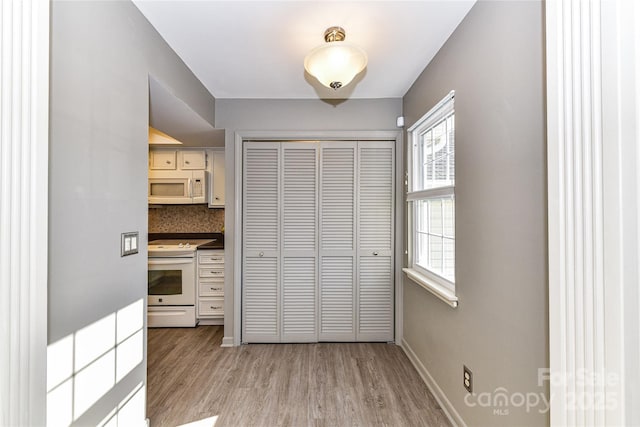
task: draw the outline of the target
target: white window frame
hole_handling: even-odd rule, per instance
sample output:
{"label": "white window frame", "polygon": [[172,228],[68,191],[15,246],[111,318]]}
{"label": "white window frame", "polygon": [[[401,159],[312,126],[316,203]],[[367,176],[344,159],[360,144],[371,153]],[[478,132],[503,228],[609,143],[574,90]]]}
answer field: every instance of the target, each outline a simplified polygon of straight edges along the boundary
{"label": "white window frame", "polygon": [[409,278],[454,308],[458,306],[458,299],[455,293],[455,282],[417,264],[416,261],[417,245],[415,236],[417,232],[414,219],[418,201],[446,196],[450,196],[455,200],[455,179],[452,185],[433,188],[416,190],[414,180],[414,147],[419,143],[419,138],[444,119],[455,112],[454,105],[455,90],[451,92],[413,125],[408,130],[407,159],[408,157],[407,191],[406,198],[408,206],[408,226],[407,230],[408,266],[403,270]]}

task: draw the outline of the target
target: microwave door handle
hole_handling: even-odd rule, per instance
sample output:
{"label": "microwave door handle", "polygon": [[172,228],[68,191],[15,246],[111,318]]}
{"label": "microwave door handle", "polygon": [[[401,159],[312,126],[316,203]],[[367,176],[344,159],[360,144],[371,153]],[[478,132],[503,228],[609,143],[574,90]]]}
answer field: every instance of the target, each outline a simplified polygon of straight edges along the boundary
{"label": "microwave door handle", "polygon": [[149,259],[148,261],[148,265],[174,265],[189,264],[193,264],[193,257],[188,259],[164,260],[157,260]]}

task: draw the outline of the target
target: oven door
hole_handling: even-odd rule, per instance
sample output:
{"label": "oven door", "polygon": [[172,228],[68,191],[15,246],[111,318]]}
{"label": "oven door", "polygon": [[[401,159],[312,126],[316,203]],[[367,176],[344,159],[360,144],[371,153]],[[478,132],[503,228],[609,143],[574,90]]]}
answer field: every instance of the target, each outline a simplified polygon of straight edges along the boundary
{"label": "oven door", "polygon": [[148,306],[154,306],[177,305],[195,305],[195,258],[150,258],[148,261]]}

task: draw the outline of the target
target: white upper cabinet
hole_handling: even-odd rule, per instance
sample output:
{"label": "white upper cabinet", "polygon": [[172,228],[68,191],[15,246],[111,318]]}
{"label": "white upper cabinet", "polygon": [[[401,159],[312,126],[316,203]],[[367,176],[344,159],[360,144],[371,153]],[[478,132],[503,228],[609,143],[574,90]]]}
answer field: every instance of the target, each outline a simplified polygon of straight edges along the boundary
{"label": "white upper cabinet", "polygon": [[150,164],[149,166],[151,170],[174,170],[178,169],[183,170],[206,170],[206,156],[204,150],[151,149],[149,153]]}
{"label": "white upper cabinet", "polygon": [[210,174],[211,178],[211,182],[209,186],[210,191],[209,204],[209,208],[223,208],[225,205],[225,151],[209,151],[211,167]]}
{"label": "white upper cabinet", "polygon": [[180,168],[186,170],[202,170],[206,169],[206,156],[204,150],[195,150],[191,151],[181,150],[180,153]]}
{"label": "white upper cabinet", "polygon": [[176,166],[177,150],[152,150],[149,152],[150,166],[150,170],[175,170]]}

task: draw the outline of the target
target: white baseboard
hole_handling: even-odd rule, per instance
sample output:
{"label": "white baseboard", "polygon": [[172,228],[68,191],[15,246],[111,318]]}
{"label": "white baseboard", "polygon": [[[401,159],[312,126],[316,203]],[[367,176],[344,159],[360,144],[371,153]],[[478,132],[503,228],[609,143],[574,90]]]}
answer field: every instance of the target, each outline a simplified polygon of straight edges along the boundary
{"label": "white baseboard", "polygon": [[401,347],[437,401],[450,422],[455,426],[466,427],[466,424],[434,379],[409,345],[403,338],[402,340]]}
{"label": "white baseboard", "polygon": [[233,347],[234,345],[234,341],[233,337],[223,337],[221,347]]}

